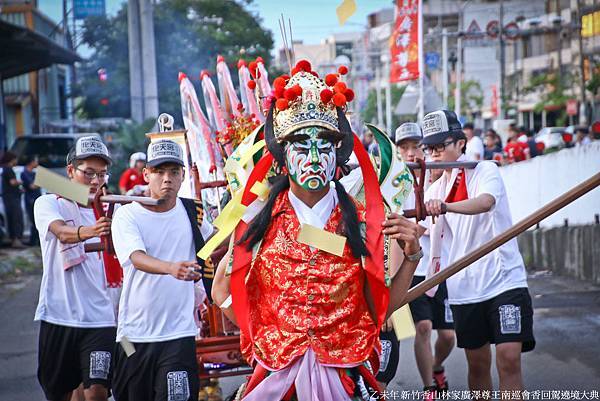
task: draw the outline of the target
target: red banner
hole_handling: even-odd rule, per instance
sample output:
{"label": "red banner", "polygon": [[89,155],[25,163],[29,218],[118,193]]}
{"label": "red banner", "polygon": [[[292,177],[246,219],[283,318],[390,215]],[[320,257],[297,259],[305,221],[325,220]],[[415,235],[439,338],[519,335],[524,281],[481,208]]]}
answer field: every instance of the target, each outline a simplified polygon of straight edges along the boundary
{"label": "red banner", "polygon": [[497,86],[494,83],[491,87],[492,94],[491,99],[491,111],[494,117],[497,117],[499,114],[498,105],[499,103]]}
{"label": "red banner", "polygon": [[416,80],[419,76],[419,38],[420,4],[421,0],[397,0],[397,10],[395,23],[393,32],[390,39],[390,52],[391,56],[390,75],[390,83],[396,83],[409,80]]}

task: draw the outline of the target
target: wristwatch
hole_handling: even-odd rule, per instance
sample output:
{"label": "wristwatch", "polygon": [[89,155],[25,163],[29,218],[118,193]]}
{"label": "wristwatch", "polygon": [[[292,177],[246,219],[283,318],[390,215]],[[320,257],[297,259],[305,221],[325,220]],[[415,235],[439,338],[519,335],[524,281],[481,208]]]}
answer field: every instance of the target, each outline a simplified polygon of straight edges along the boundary
{"label": "wristwatch", "polygon": [[424,255],[422,248],[420,248],[418,252],[414,254],[410,255],[406,255],[406,253],[404,254],[406,259],[412,262],[418,262]]}

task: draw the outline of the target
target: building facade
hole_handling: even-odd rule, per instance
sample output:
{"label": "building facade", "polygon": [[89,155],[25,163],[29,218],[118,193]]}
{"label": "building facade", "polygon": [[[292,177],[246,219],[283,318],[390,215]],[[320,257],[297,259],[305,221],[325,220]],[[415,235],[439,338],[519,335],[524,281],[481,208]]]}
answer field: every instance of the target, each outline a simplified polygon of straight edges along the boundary
{"label": "building facade", "polygon": [[[9,148],[16,137],[33,133],[48,132],[50,121],[68,118],[67,66],[61,65],[52,65],[50,67],[11,78],[2,81],[6,116],[6,142]],[[60,26],[39,11],[34,1],[0,0],[0,19],[13,24],[27,28],[51,39],[61,46],[66,47],[66,39]]]}

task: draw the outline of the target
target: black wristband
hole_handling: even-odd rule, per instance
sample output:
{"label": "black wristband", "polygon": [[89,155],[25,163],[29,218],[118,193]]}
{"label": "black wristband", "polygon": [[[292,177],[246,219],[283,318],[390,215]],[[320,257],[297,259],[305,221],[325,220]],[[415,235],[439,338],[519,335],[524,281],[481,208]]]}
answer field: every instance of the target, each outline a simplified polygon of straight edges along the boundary
{"label": "black wristband", "polygon": [[83,242],[83,241],[80,236],[80,231],[83,226],[81,225],[80,225],[77,230],[77,237],[79,242]]}

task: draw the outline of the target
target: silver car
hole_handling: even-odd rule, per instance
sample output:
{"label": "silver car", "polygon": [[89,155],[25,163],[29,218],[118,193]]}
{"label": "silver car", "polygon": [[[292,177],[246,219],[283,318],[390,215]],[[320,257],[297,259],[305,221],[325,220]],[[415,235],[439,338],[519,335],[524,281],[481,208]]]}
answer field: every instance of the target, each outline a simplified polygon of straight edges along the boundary
{"label": "silver car", "polygon": [[566,127],[545,127],[538,132],[535,137],[535,141],[543,143],[545,148],[545,152],[561,149],[566,147],[566,143],[563,137]]}

